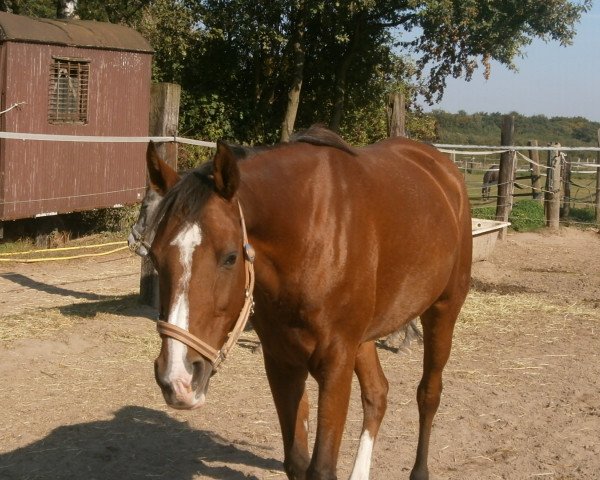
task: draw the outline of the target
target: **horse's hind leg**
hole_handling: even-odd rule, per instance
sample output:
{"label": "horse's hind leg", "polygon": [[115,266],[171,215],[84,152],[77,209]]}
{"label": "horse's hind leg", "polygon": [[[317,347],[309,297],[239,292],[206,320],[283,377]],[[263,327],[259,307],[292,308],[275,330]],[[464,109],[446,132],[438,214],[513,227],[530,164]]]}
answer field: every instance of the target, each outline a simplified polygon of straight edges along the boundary
{"label": "horse's hind leg", "polygon": [[438,301],[421,316],[424,339],[424,352],[423,375],[417,390],[417,400],[419,412],[419,437],[415,464],[410,476],[410,480],[425,480],[429,479],[427,463],[430,436],[433,419],[439,406],[442,388],[442,371],[450,355],[452,336],[455,322],[463,302],[452,301],[447,299]]}
{"label": "horse's hind leg", "polygon": [[363,409],[363,426],[358,451],[350,480],[368,480],[373,446],[377,434],[387,406],[388,383],[381,367],[374,342],[368,342],[360,345],[355,364],[355,371],[360,384]]}

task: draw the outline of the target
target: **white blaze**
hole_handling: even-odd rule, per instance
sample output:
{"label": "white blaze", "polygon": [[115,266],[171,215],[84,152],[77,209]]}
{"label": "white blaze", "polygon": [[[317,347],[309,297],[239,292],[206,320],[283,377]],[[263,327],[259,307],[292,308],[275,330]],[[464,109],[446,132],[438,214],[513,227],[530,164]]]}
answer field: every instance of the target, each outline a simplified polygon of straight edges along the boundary
{"label": "white blaze", "polygon": [[[189,328],[189,301],[188,297],[189,287],[189,282],[191,277],[193,253],[197,246],[201,244],[202,238],[200,226],[194,223],[183,228],[176,237],[172,240],[171,245],[179,248],[180,262],[183,270],[174,296],[175,300],[169,313],[168,318],[168,322],[186,330]],[[192,373],[191,366],[188,366],[185,358],[187,347],[182,343],[168,337],[167,341],[169,355],[167,362],[167,368],[165,374],[166,378],[172,380],[190,377]]]}
{"label": "white blaze", "polygon": [[364,430],[361,436],[358,450],[353,470],[349,480],[368,480],[369,476],[374,439],[371,436],[369,430]]}

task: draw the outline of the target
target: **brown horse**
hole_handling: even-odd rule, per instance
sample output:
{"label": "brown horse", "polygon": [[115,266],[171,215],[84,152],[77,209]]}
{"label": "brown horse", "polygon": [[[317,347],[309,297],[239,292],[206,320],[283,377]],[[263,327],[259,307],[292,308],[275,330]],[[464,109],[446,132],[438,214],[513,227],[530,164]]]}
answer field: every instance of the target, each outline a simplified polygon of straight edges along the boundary
{"label": "brown horse", "polygon": [[[148,177],[148,187],[142,200],[138,217],[132,226],[128,239],[128,244],[131,251],[142,257],[146,257],[148,253],[155,233],[150,226],[156,223],[155,219],[158,206],[168,190],[178,182],[183,174],[188,172],[177,172],[161,159],[154,143],[149,142],[146,156]],[[382,340],[382,344],[399,352],[406,353],[410,352],[409,348],[414,341],[422,344],[422,334],[415,320],[411,321]],[[254,351],[261,351],[260,342]]]}
{"label": "brown horse", "polygon": [[[363,430],[351,480],[368,479],[373,444],[386,409],[388,384],[380,365],[374,341],[420,315],[424,334],[423,375],[418,387],[419,433],[416,459],[410,479],[428,479],[427,457],[432,422],[440,401],[443,369],[450,355],[453,327],[469,288],[471,261],[471,228],[469,204],[463,179],[457,168],[433,147],[397,137],[354,150],[333,133],[315,126],[288,143],[255,151],[239,150],[219,142],[213,161],[184,177],[166,195],[157,212],[157,225],[150,256],[159,274],[162,321],[157,324],[164,341],[155,365],[155,377],[169,406],[184,409],[196,408],[205,403],[209,380],[231,346],[251,306],[255,269],[256,275],[254,327],[262,343],[265,366],[283,436],[285,471],[290,479],[335,479],[339,448],[348,408],[353,372],[358,376],[364,413]],[[311,458],[308,447],[308,397],[304,386],[309,373],[319,385],[316,440]]]}

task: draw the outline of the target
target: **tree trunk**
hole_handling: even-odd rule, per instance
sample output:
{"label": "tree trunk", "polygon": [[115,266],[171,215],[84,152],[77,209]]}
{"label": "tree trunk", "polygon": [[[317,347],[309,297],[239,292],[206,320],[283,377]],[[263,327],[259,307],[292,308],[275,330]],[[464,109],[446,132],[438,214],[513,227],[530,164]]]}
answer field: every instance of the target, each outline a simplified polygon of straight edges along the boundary
{"label": "tree trunk", "polygon": [[300,2],[298,6],[298,14],[295,31],[293,38],[293,62],[294,66],[291,87],[288,93],[288,101],[281,128],[281,134],[280,141],[287,142],[293,132],[299,104],[303,79],[305,56],[304,44],[305,22],[305,17],[304,2]]}
{"label": "tree trunk", "polygon": [[334,92],[333,110],[329,128],[338,133],[342,120],[344,111],[347,80],[347,75],[358,50],[359,46],[362,29],[362,22],[364,17],[361,13],[356,19],[355,28],[348,47],[340,63],[336,73]]}

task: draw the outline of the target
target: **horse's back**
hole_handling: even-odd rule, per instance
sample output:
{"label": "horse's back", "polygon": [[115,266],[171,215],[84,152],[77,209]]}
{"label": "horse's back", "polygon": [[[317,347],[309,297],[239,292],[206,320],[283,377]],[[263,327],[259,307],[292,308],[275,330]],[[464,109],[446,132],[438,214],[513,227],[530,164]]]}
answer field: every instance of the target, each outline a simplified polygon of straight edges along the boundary
{"label": "horse's back", "polygon": [[[469,285],[464,282],[470,275],[471,253],[471,228],[469,203],[463,177],[453,163],[434,147],[405,139],[390,139],[359,150],[359,162],[367,166],[367,173],[371,178],[369,192],[365,192],[366,201],[370,204],[371,237],[378,249],[376,266],[374,320],[365,336],[376,337],[391,331],[401,324],[419,315],[445,293],[456,293],[461,304]],[[460,286],[454,285],[459,280]]]}
{"label": "horse's back", "polygon": [[389,139],[369,146],[355,149],[355,155],[335,148],[294,143],[259,155],[260,168],[245,168],[249,182],[257,185],[256,194],[262,196],[262,215],[271,220],[263,225],[265,232],[258,237],[281,239],[269,262],[277,276],[278,291],[273,293],[273,298],[284,296],[304,310],[325,309],[340,315],[340,322],[350,322],[348,312],[372,318],[369,323],[360,325],[364,338],[377,338],[419,315],[446,291],[457,264],[466,257],[470,266],[471,231],[469,205],[463,178],[451,161],[433,147],[405,139]]}

